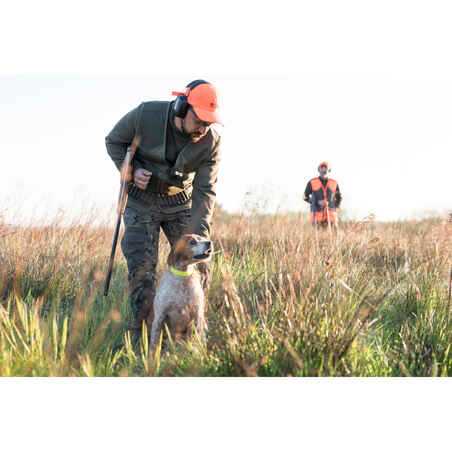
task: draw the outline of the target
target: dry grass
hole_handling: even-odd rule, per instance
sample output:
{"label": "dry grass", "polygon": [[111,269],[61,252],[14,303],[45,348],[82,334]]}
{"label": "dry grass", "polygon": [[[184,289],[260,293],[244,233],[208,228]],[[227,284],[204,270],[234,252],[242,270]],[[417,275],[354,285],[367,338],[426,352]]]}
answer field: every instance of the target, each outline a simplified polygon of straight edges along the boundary
{"label": "dry grass", "polygon": [[[203,345],[196,338],[190,342],[176,344],[153,359],[147,358],[147,343],[145,334],[139,348],[133,348],[126,332],[128,317],[126,265],[123,257],[118,253],[108,299],[102,296],[104,274],[112,240],[112,229],[106,226],[95,226],[92,220],[65,225],[61,215],[46,227],[13,227],[0,223],[0,375],[6,376],[126,376],[130,375],[201,376],[448,376],[452,374],[450,302],[449,291],[451,264],[450,252],[452,224],[438,219],[386,224],[375,223],[372,218],[362,223],[344,223],[338,233],[320,232],[316,234],[298,215],[234,217],[224,213],[215,218],[216,255],[213,264],[207,316],[209,324],[207,344]],[[167,244],[161,243],[162,263],[168,251]]]}

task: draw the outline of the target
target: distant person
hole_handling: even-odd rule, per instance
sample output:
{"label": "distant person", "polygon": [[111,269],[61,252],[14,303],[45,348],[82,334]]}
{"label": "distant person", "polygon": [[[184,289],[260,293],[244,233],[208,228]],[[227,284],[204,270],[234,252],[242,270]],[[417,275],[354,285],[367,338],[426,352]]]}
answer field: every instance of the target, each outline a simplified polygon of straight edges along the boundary
{"label": "distant person", "polygon": [[311,204],[310,223],[314,225],[325,226],[331,225],[335,226],[337,223],[337,209],[340,205],[342,198],[338,184],[334,179],[328,178],[328,174],[331,170],[328,162],[321,162],[318,167],[319,176],[310,180],[307,185],[302,199]]}
{"label": "distant person", "polygon": [[[124,116],[106,137],[106,150],[119,170],[135,135],[141,138],[132,164],[133,180],[129,187],[128,200],[124,215],[125,231],[121,244],[128,265],[129,297],[132,313],[131,333],[135,341],[140,337],[142,324],[151,310],[155,291],[155,283],[160,227],[172,246],[185,232],[194,233],[209,239],[211,222],[216,196],[217,175],[220,161],[220,137],[211,126],[215,123],[220,123],[216,88],[205,80],[196,80],[188,84],[184,92],[172,92],[178,97],[173,101],[158,101],[144,102]],[[209,264],[198,264],[204,291],[208,287]]]}

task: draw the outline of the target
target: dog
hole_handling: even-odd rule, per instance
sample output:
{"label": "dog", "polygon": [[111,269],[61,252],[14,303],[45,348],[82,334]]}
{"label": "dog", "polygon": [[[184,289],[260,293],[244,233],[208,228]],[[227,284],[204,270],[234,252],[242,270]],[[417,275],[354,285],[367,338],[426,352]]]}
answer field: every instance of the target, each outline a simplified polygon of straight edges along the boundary
{"label": "dog", "polygon": [[212,258],[213,247],[212,242],[196,234],[185,234],[173,246],[168,257],[168,270],[163,273],[156,290],[153,305],[153,315],[148,317],[148,324],[151,324],[150,343],[150,353],[154,353],[160,340],[160,335],[165,324],[167,325],[171,338],[175,341],[187,336],[194,326],[202,339],[204,339],[207,327],[204,315],[205,305],[204,294],[201,286],[199,274],[195,269],[197,263],[208,261]]}

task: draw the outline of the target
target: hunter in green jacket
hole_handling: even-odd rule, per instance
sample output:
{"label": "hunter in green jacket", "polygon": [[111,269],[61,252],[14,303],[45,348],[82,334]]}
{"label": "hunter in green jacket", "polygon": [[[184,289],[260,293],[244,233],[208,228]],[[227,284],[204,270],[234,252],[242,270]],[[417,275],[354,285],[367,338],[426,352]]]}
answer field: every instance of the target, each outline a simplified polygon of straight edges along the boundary
{"label": "hunter in green jacket", "polygon": [[[106,137],[107,152],[119,170],[134,136],[141,138],[132,165],[132,182],[124,215],[125,232],[121,244],[128,265],[130,298],[133,319],[131,329],[135,339],[140,337],[143,322],[152,308],[158,252],[159,234],[161,228],[172,246],[183,233],[194,233],[206,237],[210,236],[210,223],[215,203],[217,177],[220,159],[220,137],[210,125],[220,123],[216,90],[209,82],[197,80],[188,84],[184,93],[173,93],[178,97],[172,102],[145,102],[124,116]],[[209,268],[207,264],[199,264],[203,287],[207,289]]]}

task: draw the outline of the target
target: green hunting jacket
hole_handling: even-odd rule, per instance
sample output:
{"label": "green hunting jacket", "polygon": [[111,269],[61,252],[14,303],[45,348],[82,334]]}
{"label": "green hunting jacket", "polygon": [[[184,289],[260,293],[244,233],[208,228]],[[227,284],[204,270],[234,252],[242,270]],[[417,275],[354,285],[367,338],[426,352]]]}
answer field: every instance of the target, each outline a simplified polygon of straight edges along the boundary
{"label": "green hunting jacket", "polygon": [[[215,204],[217,177],[220,160],[220,137],[213,128],[197,143],[186,140],[181,147],[180,136],[179,141],[169,140],[167,135],[174,132],[175,127],[173,123],[172,102],[144,102],[125,115],[114,127],[105,140],[108,153],[118,169],[120,169],[128,148],[136,135],[141,138],[133,162],[133,171],[139,168],[144,168],[152,172],[148,187],[144,191],[131,184],[127,205],[142,212],[154,211],[171,214],[191,208],[191,224],[188,231],[206,237],[210,235],[210,222]],[[181,205],[169,207],[158,206],[151,201],[159,196],[182,195],[188,200]],[[138,192],[143,192],[148,202],[139,201],[140,196],[134,196]]]}

